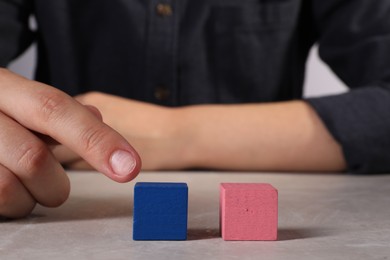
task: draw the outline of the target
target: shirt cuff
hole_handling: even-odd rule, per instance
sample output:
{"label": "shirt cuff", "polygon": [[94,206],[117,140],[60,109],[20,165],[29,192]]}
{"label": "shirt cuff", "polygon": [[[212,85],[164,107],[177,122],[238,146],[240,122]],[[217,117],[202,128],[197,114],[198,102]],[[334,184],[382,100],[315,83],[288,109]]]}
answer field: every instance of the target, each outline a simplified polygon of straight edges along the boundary
{"label": "shirt cuff", "polygon": [[381,173],[390,172],[390,86],[377,86],[356,89],[344,94],[315,98],[311,98],[305,99],[314,109],[322,120],[327,128],[333,136],[341,145],[348,167],[348,171],[355,173]]}

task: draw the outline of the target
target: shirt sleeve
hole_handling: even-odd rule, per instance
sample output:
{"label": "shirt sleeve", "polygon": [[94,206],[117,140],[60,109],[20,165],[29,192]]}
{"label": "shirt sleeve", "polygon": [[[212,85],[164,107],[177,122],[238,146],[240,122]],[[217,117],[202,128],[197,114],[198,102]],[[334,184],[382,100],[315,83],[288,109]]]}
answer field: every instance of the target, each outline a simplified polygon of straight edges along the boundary
{"label": "shirt sleeve", "polygon": [[312,10],[314,25],[319,41],[319,54],[322,60],[327,63],[330,67],[349,87],[350,91],[345,94],[307,99],[308,103],[314,108],[330,132],[341,145],[350,172],[361,173],[373,173],[390,172],[390,1],[386,0],[369,1],[365,0],[331,0],[321,1],[312,0]]}
{"label": "shirt sleeve", "polygon": [[33,34],[29,27],[29,18],[31,14],[32,6],[33,1],[23,0],[0,0],[0,67],[6,67],[10,61],[17,57],[20,54],[32,43],[33,38]]}

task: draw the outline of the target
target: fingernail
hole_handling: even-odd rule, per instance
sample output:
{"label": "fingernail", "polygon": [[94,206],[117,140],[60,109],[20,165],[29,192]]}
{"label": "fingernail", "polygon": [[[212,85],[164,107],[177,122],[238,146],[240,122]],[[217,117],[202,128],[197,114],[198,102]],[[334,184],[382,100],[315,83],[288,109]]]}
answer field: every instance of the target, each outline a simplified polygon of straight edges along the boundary
{"label": "fingernail", "polygon": [[135,168],[136,164],[135,158],[128,152],[123,150],[117,150],[111,155],[111,159],[110,160],[111,166],[117,176],[126,176],[131,173],[134,168]]}

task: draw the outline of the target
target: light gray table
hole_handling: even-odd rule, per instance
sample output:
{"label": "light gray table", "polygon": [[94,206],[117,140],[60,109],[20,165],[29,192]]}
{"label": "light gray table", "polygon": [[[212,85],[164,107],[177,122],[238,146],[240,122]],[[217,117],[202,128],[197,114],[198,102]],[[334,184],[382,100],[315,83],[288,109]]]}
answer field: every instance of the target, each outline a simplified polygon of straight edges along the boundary
{"label": "light gray table", "polygon": [[[135,181],[160,181],[187,182],[189,186],[189,228],[187,241],[132,241],[132,199],[134,183],[122,184],[114,183],[98,173],[70,172],[72,187],[70,199],[60,208],[50,209],[37,206],[31,217],[16,221],[0,222],[0,259],[190,259],[312,259],[365,259],[390,259],[390,175],[376,176],[360,176],[320,174],[245,173],[199,172],[144,172]],[[279,191],[279,222],[278,241],[259,242],[233,242],[223,241],[219,236],[219,186],[220,182],[267,182],[275,186]]]}

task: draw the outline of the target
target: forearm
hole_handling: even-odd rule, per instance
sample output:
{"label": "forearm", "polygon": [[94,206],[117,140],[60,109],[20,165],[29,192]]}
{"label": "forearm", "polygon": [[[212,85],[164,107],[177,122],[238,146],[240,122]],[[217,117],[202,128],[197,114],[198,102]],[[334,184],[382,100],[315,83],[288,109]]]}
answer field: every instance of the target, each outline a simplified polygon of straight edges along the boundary
{"label": "forearm", "polygon": [[[102,114],[104,121],[119,132],[134,146],[141,156],[144,170],[177,170],[189,168],[209,168],[231,170],[246,170],[295,171],[340,171],[345,169],[345,162],[339,145],[328,132],[315,112],[307,103],[300,101],[260,104],[222,105],[200,105],[175,108],[168,108],[99,93],[90,93],[77,98],[82,103],[96,106]],[[78,168],[78,164],[67,165]]]}
{"label": "forearm", "polygon": [[346,167],[340,146],[328,132],[315,112],[309,105],[302,101],[294,101],[266,104],[226,105],[202,105],[176,109],[174,119],[177,126],[177,136],[181,143],[178,151],[179,160],[185,162],[187,167],[241,170],[299,171],[342,171]]}

